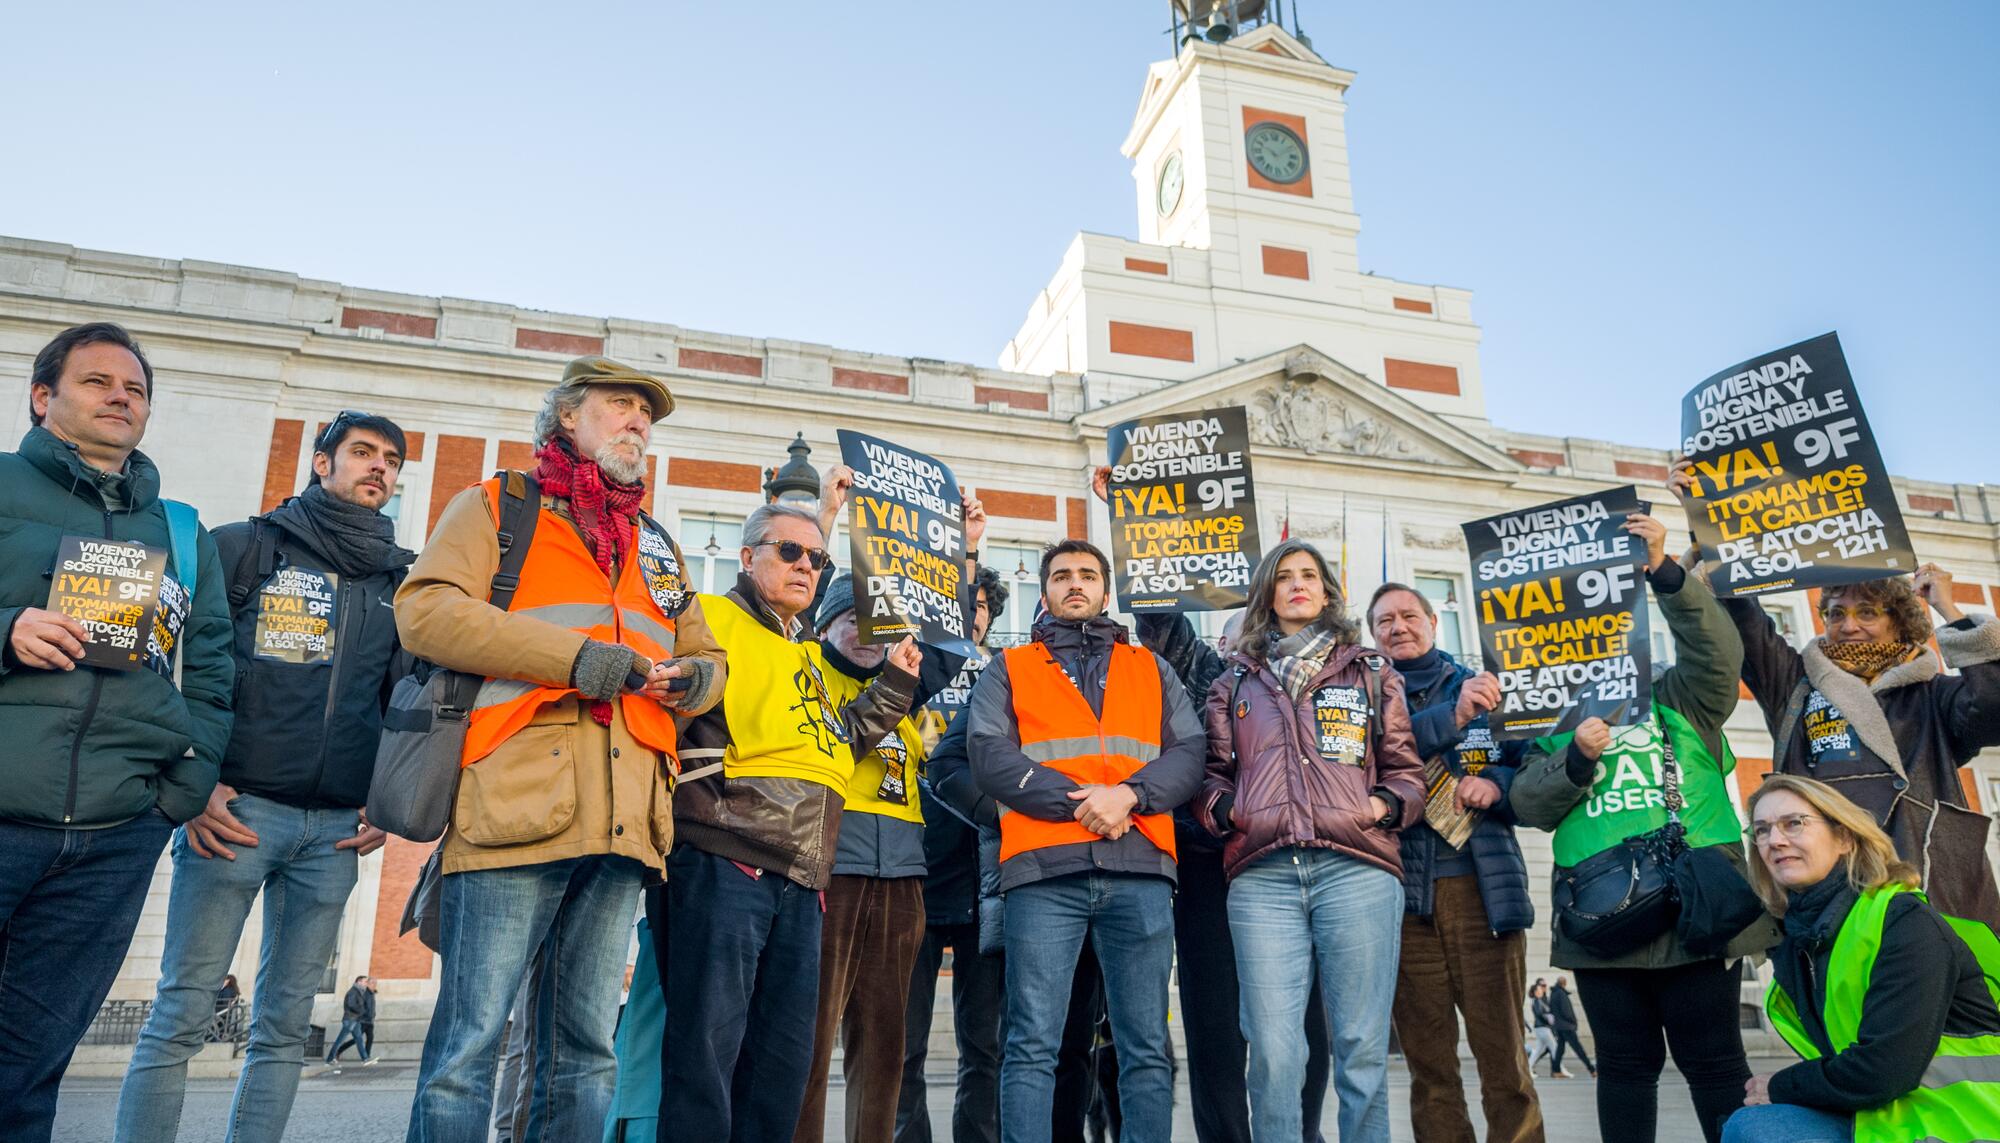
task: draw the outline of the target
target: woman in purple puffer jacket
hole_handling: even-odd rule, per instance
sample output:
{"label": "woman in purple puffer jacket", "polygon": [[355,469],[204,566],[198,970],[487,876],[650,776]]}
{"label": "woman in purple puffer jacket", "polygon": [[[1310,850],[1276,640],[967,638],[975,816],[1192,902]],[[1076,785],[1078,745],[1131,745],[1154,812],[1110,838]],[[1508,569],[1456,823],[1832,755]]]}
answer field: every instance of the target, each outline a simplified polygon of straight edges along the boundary
{"label": "woman in purple puffer jacket", "polygon": [[1343,1143],[1388,1143],[1387,1052],[1401,931],[1402,891],[1397,831],[1422,819],[1425,791],[1401,678],[1380,655],[1358,645],[1359,627],[1344,614],[1344,598],[1317,549],[1293,539],[1267,554],[1252,577],[1245,620],[1226,669],[1207,694],[1208,775],[1196,806],[1203,825],[1224,838],[1229,914],[1240,982],[1243,1031],[1249,1044],[1252,1133],[1258,1143],[1295,1143],[1302,1135],[1300,1097],[1307,1054],[1303,1013],[1315,969],[1326,1005]]}

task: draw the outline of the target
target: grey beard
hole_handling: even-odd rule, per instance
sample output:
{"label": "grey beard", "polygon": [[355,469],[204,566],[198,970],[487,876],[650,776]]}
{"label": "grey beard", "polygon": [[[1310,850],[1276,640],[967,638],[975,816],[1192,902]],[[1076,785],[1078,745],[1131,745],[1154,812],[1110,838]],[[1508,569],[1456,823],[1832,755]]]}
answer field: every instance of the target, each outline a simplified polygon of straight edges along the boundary
{"label": "grey beard", "polygon": [[619,444],[636,442],[613,440],[598,450],[593,459],[601,471],[614,482],[626,485],[639,484],[646,473],[642,445],[640,455],[629,461],[618,451]]}

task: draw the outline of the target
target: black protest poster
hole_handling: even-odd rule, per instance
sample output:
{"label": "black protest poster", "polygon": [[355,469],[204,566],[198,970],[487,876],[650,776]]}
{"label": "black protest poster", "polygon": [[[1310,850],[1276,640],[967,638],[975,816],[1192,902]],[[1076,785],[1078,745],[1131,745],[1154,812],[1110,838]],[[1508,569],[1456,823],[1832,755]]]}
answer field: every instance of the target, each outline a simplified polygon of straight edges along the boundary
{"label": "black protest poster", "polygon": [[843,460],[856,474],[849,496],[851,560],[856,590],[856,615],[863,644],[893,643],[906,636],[968,657],[973,653],[967,603],[972,587],[966,573],[967,556],[960,488],[949,468],[931,457],[866,434],[840,429],[838,435]]}
{"label": "black protest poster", "polygon": [[168,550],[135,542],[67,535],[61,538],[46,607],[76,620],[87,632],[83,665],[128,671],[141,665],[154,629],[160,589],[168,561]]}
{"label": "black protest poster", "polygon": [[336,649],[334,644],[338,625],[338,574],[299,565],[289,565],[278,568],[259,592],[257,617],[253,638],[253,652],[256,658],[296,664],[331,663]]}
{"label": "black protest poster", "polygon": [[1846,584],[1915,570],[1915,559],[1895,495],[1835,333],[1831,333],[1736,364],[1705,380],[1684,397],[1681,450],[1693,463],[1693,485],[1686,509],[1717,595],[1737,597]]}
{"label": "black protest poster", "polygon": [[1647,509],[1631,485],[1494,516],[1462,525],[1471,558],[1481,646],[1486,665],[1499,679],[1503,699],[1488,719],[1495,741],[1526,739],[1566,732],[1593,715],[1614,726],[1642,722],[1649,716],[1651,687],[1643,540],[1622,530],[1628,514]]}
{"label": "black protest poster", "polygon": [[1189,612],[1243,607],[1251,575],[1261,556],[1245,409],[1239,406],[1201,412],[1158,415],[1121,423],[1109,429],[1111,550],[1121,608],[1128,612]]}

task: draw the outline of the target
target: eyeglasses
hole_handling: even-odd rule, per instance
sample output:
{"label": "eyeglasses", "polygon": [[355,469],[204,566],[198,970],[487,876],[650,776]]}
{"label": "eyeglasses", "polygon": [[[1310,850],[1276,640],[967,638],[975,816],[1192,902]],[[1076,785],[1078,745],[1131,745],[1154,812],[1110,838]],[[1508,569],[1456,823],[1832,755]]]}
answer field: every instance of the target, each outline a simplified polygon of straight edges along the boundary
{"label": "eyeglasses", "polygon": [[833,562],[831,555],[823,548],[808,548],[794,541],[763,541],[749,546],[754,548],[769,546],[776,547],[779,558],[786,564],[796,563],[801,558],[809,559],[811,568],[816,571],[823,570]]}
{"label": "eyeglasses", "polygon": [[1851,618],[1860,623],[1867,624],[1873,623],[1887,617],[1887,613],[1872,605],[1862,604],[1850,610],[1837,605],[1821,609],[1820,614],[1827,625],[1838,625]]}
{"label": "eyeglasses", "polygon": [[1788,840],[1796,840],[1801,837],[1810,822],[1825,820],[1816,815],[1808,814],[1792,814],[1769,821],[1760,821],[1753,824],[1750,833],[1754,843],[1761,846],[1770,844],[1774,829]]}

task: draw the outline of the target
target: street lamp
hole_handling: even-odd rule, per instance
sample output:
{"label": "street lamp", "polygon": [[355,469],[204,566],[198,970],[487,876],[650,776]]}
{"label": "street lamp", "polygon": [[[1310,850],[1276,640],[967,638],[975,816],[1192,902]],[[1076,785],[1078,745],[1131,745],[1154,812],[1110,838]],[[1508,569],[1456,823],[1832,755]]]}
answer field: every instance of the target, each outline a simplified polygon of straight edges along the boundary
{"label": "street lamp", "polygon": [[780,468],[765,469],[766,480],[762,486],[767,496],[767,502],[809,507],[816,504],[820,489],[820,475],[807,459],[811,450],[800,431],[788,448],[790,459]]}

